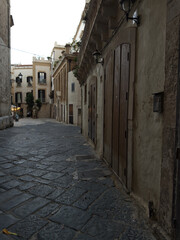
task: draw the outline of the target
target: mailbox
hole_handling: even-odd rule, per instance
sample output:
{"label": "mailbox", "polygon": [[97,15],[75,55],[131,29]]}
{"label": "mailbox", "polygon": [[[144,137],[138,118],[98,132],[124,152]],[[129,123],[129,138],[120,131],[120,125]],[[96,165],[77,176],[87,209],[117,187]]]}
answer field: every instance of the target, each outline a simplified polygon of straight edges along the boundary
{"label": "mailbox", "polygon": [[162,113],[163,111],[163,106],[164,96],[164,92],[157,92],[159,93],[154,93],[153,96],[153,112],[155,112]]}

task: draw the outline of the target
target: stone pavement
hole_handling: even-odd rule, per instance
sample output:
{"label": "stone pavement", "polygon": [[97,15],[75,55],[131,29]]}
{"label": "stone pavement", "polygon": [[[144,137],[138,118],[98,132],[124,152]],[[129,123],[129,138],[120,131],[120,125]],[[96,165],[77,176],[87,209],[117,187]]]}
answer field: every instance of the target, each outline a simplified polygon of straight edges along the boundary
{"label": "stone pavement", "polygon": [[37,120],[27,119],[22,119],[16,123],[14,128],[7,129],[0,131],[0,230],[6,228],[10,231],[18,234],[18,236],[8,236],[0,233],[0,240],[14,239],[49,240],[154,240],[156,239],[153,235],[143,215],[132,199],[119,187],[115,184],[111,172],[101,160],[97,159],[93,150],[80,133],[80,129],[74,126],[57,123],[56,121],[48,119]]}

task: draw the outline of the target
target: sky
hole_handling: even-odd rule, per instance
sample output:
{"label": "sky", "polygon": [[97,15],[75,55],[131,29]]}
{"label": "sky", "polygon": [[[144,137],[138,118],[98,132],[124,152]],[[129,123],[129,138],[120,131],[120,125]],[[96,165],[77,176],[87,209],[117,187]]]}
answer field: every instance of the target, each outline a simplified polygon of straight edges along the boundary
{"label": "sky", "polygon": [[51,52],[55,42],[61,45],[65,45],[67,43],[71,43],[74,36],[81,17],[81,15],[85,5],[85,0],[11,0],[11,14],[13,17],[14,25],[11,29],[11,64],[32,64],[32,57],[35,56],[47,57],[51,55]]}

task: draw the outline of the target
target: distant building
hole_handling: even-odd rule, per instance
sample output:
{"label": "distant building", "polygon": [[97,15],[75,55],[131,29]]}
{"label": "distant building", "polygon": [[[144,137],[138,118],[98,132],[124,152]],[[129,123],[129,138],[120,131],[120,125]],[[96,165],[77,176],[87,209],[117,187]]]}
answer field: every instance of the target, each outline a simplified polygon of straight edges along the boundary
{"label": "distant building", "polygon": [[33,61],[33,91],[34,99],[40,99],[42,103],[42,105],[41,109],[38,114],[38,117],[43,118],[49,118],[50,116],[50,98],[49,98],[51,87],[51,62],[42,58],[35,58],[34,56]]}
{"label": "distant building", "polygon": [[1,0],[0,3],[0,129],[5,129],[3,128],[9,127],[13,125],[13,121],[10,112],[10,27],[13,26],[13,20],[11,15],[10,17],[10,1],[8,0]]}
{"label": "distant building", "polygon": [[35,58],[34,56],[33,60],[33,64],[31,65],[12,65],[11,68],[11,104],[21,108],[21,112],[22,116],[26,117],[27,115],[27,109],[26,98],[28,94],[32,92],[34,97],[34,100],[39,99],[40,99],[42,103],[42,107],[38,113],[38,117],[42,118],[42,117],[46,118],[50,117],[50,106],[49,102],[50,98],[49,98],[51,86],[50,75],[51,68],[50,70],[51,65],[50,61],[46,60],[42,58]]}
{"label": "distant building", "polygon": [[77,54],[78,53],[70,53],[70,49],[71,49],[70,45],[66,44],[66,50],[63,54],[63,55],[61,59],[54,70],[53,74],[54,82],[54,97],[55,117],[57,121],[59,121],[72,124],[79,125],[81,124],[81,96],[80,87],[79,83],[76,78],[73,74],[73,70],[76,64]]}
{"label": "distant building", "polygon": [[11,68],[11,104],[21,108],[21,113],[24,117],[27,116],[27,112],[26,97],[28,94],[28,93],[33,92],[33,66],[31,65],[12,65]]}

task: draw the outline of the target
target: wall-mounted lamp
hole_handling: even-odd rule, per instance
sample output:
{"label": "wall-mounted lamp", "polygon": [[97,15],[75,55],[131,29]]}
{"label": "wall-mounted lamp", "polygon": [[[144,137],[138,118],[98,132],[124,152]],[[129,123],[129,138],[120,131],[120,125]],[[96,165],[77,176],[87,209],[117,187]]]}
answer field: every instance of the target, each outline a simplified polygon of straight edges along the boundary
{"label": "wall-mounted lamp", "polygon": [[20,72],[18,76],[21,81],[23,76]]}
{"label": "wall-mounted lamp", "polygon": [[101,54],[97,49],[96,51],[92,53],[93,56],[96,62],[97,63],[101,63],[103,65],[104,64],[104,60]]}
{"label": "wall-mounted lamp", "polygon": [[121,9],[125,12],[127,21],[129,20],[133,20],[137,25],[140,25],[140,18],[139,16],[135,17],[129,17],[129,13],[133,4],[135,1],[136,0],[119,0],[121,7]]}

